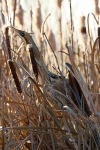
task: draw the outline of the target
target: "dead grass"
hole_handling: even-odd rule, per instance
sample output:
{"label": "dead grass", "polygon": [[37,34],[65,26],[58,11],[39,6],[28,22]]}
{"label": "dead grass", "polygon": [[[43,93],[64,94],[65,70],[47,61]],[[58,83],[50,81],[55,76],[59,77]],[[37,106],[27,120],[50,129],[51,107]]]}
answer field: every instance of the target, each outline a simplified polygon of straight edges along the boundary
{"label": "dead grass", "polygon": [[[69,44],[63,47],[63,40],[61,35],[60,43],[59,47],[62,47],[61,51],[62,53],[59,52],[60,60],[57,56],[57,46],[55,49],[53,45],[55,41],[48,40],[46,34],[52,35],[55,37],[57,36],[52,33],[45,33],[45,30],[43,30],[44,39],[41,43],[41,38],[39,39],[42,47],[42,52],[38,47],[32,37],[29,33],[17,30],[11,26],[7,27],[4,34],[1,30],[0,35],[0,105],[0,112],[1,116],[0,121],[0,149],[9,150],[70,150],[100,150],[100,110],[100,76],[100,69],[100,61],[99,54],[100,44],[98,44],[99,38],[99,28],[98,31],[98,37],[93,41],[93,35],[90,31],[89,16],[88,14],[87,21],[88,23],[86,27],[85,23],[85,19],[83,25],[81,21],[81,27],[85,27],[88,38],[84,40],[87,40],[90,38],[90,43],[87,41],[85,43],[87,48],[82,53],[81,47],[78,43],[73,40],[73,50],[71,45],[72,43],[71,39]],[[7,16],[9,11],[4,8],[7,8],[7,3],[5,0],[3,8]],[[38,9],[41,13],[40,3],[38,0]],[[42,23],[37,22],[38,30]],[[31,26],[31,31],[33,31],[32,22],[30,22]],[[61,4],[59,4],[60,12],[61,10]],[[61,24],[59,24],[61,33]],[[21,25],[24,26],[24,24],[20,22]],[[64,63],[67,61],[66,66]],[[86,30],[87,26],[89,30]],[[17,5],[21,6],[20,3]],[[37,36],[35,40],[37,41]],[[80,31],[83,33],[83,30]],[[45,21],[44,27],[46,23]],[[52,70],[48,71],[52,68]],[[60,20],[61,22],[61,15]]]}

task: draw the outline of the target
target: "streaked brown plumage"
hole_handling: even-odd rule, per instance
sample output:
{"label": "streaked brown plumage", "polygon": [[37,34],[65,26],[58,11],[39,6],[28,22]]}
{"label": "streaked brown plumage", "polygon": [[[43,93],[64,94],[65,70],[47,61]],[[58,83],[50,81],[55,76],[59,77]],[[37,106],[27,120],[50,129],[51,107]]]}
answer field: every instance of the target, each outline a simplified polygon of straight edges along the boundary
{"label": "streaked brown plumage", "polygon": [[[38,77],[39,84],[41,84],[43,85],[43,89],[46,94],[48,97],[50,101],[54,101],[54,105],[58,104],[58,108],[63,109],[61,108],[65,105],[67,105],[73,109],[74,109],[74,103],[81,111],[81,107],[84,109],[85,115],[90,116],[91,114],[91,112],[88,105],[86,100],[78,83],[76,79],[75,78],[73,70],[71,69],[71,65],[66,64],[69,69],[69,79],[66,79],[62,76],[59,77],[48,70],[42,56],[37,47],[35,43],[29,33],[28,33],[24,31],[18,30],[12,27],[8,27],[10,28],[18,34],[22,39],[25,43],[26,45],[30,44],[31,45],[33,49],[34,57],[36,61],[38,68]],[[83,107],[82,106],[83,103]]]}

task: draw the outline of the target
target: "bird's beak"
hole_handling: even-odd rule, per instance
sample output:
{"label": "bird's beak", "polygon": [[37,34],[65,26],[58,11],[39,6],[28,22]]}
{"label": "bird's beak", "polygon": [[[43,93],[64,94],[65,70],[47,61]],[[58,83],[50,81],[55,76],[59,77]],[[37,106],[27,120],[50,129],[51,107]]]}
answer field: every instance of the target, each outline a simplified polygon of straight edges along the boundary
{"label": "bird's beak", "polygon": [[10,28],[12,32],[13,30],[24,42],[26,45],[26,41],[24,37],[24,31],[19,30],[11,26],[8,26],[9,30]]}

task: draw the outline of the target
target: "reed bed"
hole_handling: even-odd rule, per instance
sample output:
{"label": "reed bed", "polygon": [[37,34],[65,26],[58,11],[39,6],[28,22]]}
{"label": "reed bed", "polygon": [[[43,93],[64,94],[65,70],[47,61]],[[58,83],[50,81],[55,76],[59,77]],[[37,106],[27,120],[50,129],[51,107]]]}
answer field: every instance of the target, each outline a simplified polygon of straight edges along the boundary
{"label": "reed bed", "polygon": [[[46,24],[49,19],[49,15],[44,19],[42,15],[40,0],[37,4],[35,12],[30,7],[30,29],[31,33],[27,31],[20,31],[25,28],[24,19],[24,9],[18,0],[13,2],[5,0],[2,4],[2,9],[0,27],[1,25],[0,38],[0,149],[5,150],[100,150],[100,99],[100,59],[100,29],[98,20],[99,16],[98,9],[96,12],[97,17],[93,13],[91,14],[98,25],[94,29],[90,27],[89,18],[90,14],[87,16],[81,16],[80,21],[80,26],[77,32],[82,39],[83,45],[79,39],[75,40],[74,27],[72,13],[72,0],[69,1],[70,13],[70,17],[71,21],[67,24],[67,28],[71,31],[67,36],[65,45],[63,44],[62,27],[61,21],[62,21],[61,9],[63,1],[56,0],[56,6],[58,6],[59,12],[58,22],[59,32],[59,40],[58,42],[56,36],[47,24]],[[9,4],[12,5],[11,10],[13,13],[13,22],[9,16]],[[97,2],[95,1],[95,10],[99,7]],[[32,26],[32,21],[35,24]],[[35,18],[33,20],[33,14]],[[6,30],[3,30],[4,26]],[[48,30],[45,30],[46,26]],[[96,33],[96,39],[94,33]]]}

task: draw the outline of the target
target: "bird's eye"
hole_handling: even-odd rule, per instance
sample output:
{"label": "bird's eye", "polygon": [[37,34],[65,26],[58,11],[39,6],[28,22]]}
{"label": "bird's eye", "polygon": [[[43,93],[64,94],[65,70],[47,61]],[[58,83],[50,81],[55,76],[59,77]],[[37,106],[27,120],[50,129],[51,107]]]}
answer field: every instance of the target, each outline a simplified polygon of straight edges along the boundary
{"label": "bird's eye", "polygon": [[24,37],[24,32],[19,30],[18,29],[18,33],[23,37]]}

